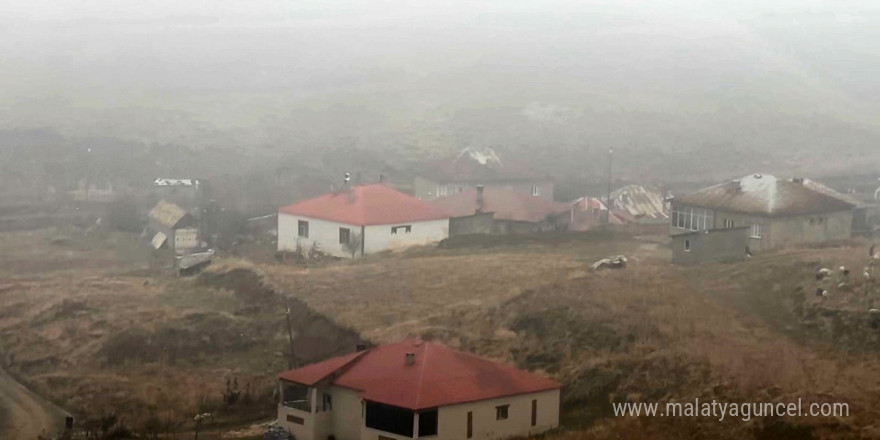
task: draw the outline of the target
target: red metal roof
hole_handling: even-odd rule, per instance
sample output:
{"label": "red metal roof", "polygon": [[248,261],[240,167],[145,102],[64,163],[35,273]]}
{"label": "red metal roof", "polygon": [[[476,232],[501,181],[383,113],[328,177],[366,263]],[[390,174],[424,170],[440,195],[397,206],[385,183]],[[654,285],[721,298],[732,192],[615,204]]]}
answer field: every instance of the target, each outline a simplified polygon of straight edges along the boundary
{"label": "red metal roof", "polygon": [[362,351],[332,358],[318,363],[312,364],[296,369],[284,372],[279,375],[280,379],[286,380],[306,385],[311,386],[346,366],[366,352]]}
{"label": "red metal roof", "polygon": [[[364,399],[380,403],[415,410],[561,388],[561,383],[542,376],[488,360],[434,343],[413,340],[372,348],[366,351],[327,360],[317,364],[282,373],[279,378],[313,386],[316,376],[326,377],[336,370],[339,374],[332,384],[361,391]],[[415,364],[407,365],[405,361],[406,353],[415,354]]]}
{"label": "red metal roof", "polygon": [[411,196],[407,195],[382,184],[370,184],[372,185],[355,186],[347,190],[334,192],[279,208],[279,213],[289,214],[355,225],[376,225],[406,223],[450,218],[443,211]]}
{"label": "red metal roof", "polygon": [[[544,198],[521,193],[511,189],[490,187],[484,189],[482,212],[490,212],[494,213],[493,219],[530,222],[539,222],[544,220],[549,216],[553,216],[568,212],[571,208],[567,204],[548,200]],[[477,190],[472,188],[453,195],[430,200],[430,204],[441,209],[452,217],[473,216],[479,207],[477,201]]]}

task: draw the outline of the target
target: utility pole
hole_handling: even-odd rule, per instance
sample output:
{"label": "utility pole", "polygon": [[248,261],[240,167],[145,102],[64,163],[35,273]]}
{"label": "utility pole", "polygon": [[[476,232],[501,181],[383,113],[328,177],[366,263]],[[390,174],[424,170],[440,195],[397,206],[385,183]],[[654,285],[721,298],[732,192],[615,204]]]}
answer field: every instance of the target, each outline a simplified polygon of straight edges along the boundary
{"label": "utility pole", "polygon": [[609,148],[608,164],[607,179],[606,206],[606,212],[604,218],[604,224],[610,224],[610,212],[612,208],[611,196],[612,186],[613,153],[613,148]]}
{"label": "utility pole", "polygon": [[290,317],[290,311],[289,303],[286,307],[286,322],[289,339],[289,352],[288,365],[289,369],[294,369],[294,342],[293,338]]}

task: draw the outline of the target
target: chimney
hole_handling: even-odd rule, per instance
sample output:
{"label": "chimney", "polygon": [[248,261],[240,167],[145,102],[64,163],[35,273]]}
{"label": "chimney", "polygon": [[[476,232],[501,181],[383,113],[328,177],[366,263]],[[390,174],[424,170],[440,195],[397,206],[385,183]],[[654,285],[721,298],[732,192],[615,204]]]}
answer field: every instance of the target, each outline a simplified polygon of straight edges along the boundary
{"label": "chimney", "polygon": [[379,183],[385,183],[385,175],[380,173],[379,178]]}
{"label": "chimney", "polygon": [[483,212],[484,206],[484,185],[476,185],[476,197],[477,209],[477,213]]}
{"label": "chimney", "polygon": [[363,343],[360,343],[356,345],[356,350],[357,352],[361,352],[366,350],[367,345]]}
{"label": "chimney", "polygon": [[415,361],[415,353],[411,352],[407,352],[405,355],[405,365],[414,365]]}

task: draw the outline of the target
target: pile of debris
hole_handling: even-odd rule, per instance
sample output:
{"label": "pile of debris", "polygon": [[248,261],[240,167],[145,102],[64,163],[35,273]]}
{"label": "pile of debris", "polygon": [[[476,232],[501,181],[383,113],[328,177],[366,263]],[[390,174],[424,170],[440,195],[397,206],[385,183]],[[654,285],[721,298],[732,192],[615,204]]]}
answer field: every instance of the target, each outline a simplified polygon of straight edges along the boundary
{"label": "pile of debris", "polygon": [[273,424],[268,427],[265,432],[263,438],[265,440],[295,440],[295,437],[285,429],[277,424]]}
{"label": "pile of debris", "polygon": [[628,259],[625,256],[621,255],[605,258],[595,262],[591,266],[591,270],[608,269],[622,269],[626,268]]}

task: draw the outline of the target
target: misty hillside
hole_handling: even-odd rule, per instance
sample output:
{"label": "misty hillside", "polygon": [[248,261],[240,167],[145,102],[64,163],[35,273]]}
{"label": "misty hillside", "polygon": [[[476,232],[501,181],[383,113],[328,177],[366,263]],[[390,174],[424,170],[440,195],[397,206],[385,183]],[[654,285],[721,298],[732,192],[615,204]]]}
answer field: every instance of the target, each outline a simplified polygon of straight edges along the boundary
{"label": "misty hillside", "polygon": [[426,5],[344,1],[335,8],[313,5],[239,9],[224,1],[216,8],[186,10],[144,18],[122,7],[113,11],[84,9],[70,18],[49,17],[39,20],[0,19],[0,56],[13,62],[0,63],[0,129],[48,128],[70,137],[101,137],[202,148],[236,149],[305,162],[314,161],[322,148],[366,151],[396,167],[470,146],[490,146],[510,156],[521,156],[558,177],[585,180],[602,179],[608,146],[616,147],[620,178],[702,180],[747,173],[756,169],[787,175],[795,169],[810,174],[873,171],[880,161],[875,144],[880,134],[880,82],[880,51],[871,42],[880,41],[880,10],[864,4],[856,15],[826,1],[756,14],[750,4],[722,7],[685,2],[631,2],[632,9],[615,3],[479,4],[459,3]]}

